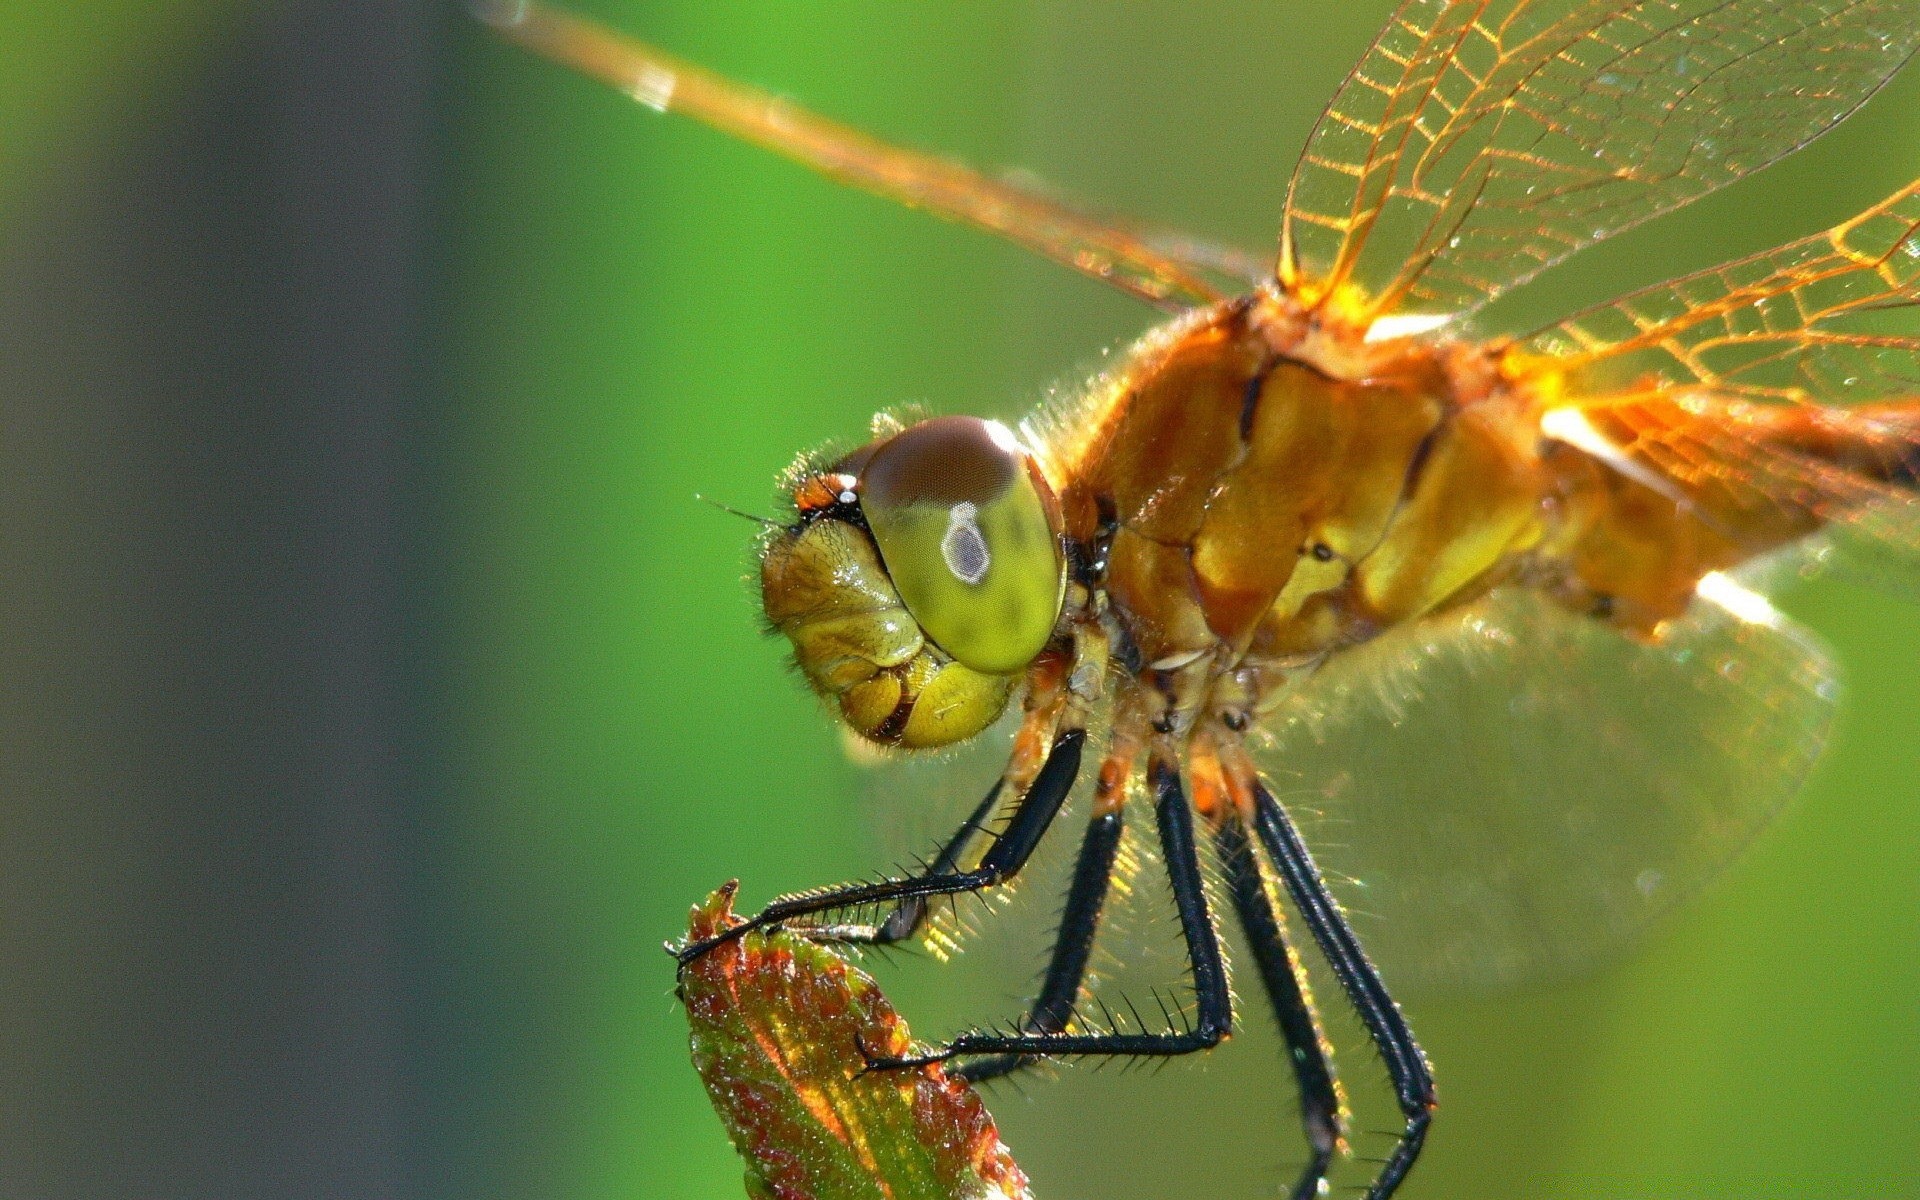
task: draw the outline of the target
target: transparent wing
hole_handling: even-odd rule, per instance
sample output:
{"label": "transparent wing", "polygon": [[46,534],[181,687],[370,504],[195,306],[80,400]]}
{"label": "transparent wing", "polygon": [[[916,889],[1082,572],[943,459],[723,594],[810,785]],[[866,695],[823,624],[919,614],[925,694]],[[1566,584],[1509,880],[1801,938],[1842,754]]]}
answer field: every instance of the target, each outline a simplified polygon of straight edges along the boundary
{"label": "transparent wing", "polygon": [[787,157],[840,182],[983,229],[1163,307],[1180,308],[1216,302],[1228,295],[1209,276],[1226,275],[1236,290],[1246,285],[1244,258],[1178,232],[1089,215],[1039,191],[989,177],[952,161],[896,147],[760,90],[726,78],[587,20],[522,0],[470,0],[473,11],[513,41],[616,88],[657,110],[678,112]]}
{"label": "transparent wing", "polygon": [[1756,170],[1816,137],[1872,95],[1920,45],[1920,0],[1407,0],[1335,96],[1310,138],[1289,187],[1280,270],[1283,284],[1315,301],[1343,283],[1357,286],[1362,314],[1461,315],[1580,249]]}
{"label": "transparent wing", "polygon": [[1508,351],[1507,367],[1515,379],[1531,379],[1581,417],[1614,451],[1658,471],[1696,497],[1714,488],[1723,510],[1805,512],[1830,527],[1830,541],[1853,568],[1866,566],[1874,580],[1912,594],[1920,555],[1920,182],[1831,230],[1775,249],[1637,292],[1533,334]]}
{"label": "transparent wing", "polygon": [[1457,614],[1390,634],[1335,658],[1266,723],[1274,739],[1260,759],[1277,796],[1287,803],[1389,983],[1396,988],[1494,986],[1588,971],[1659,913],[1716,874],[1798,791],[1826,740],[1835,705],[1834,664],[1816,640],[1742,591],[1741,617],[1702,598],[1658,645],[1639,644],[1524,589],[1502,589]]}
{"label": "transparent wing", "polygon": [[1509,351],[1509,360],[1521,373],[1544,369],[1560,379],[1568,396],[1601,398],[1633,395],[1661,385],[1700,384],[1720,394],[1767,401],[1858,403],[1920,394],[1920,181],[1845,223],[1782,247],[1641,290],[1530,335]]}

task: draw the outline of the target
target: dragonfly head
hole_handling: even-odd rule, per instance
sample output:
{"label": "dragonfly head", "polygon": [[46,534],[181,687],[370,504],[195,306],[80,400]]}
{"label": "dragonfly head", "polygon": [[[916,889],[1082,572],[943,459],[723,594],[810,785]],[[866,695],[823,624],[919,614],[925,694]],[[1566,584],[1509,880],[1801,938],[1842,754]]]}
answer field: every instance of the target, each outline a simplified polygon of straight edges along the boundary
{"label": "dragonfly head", "polygon": [[856,732],[874,742],[913,749],[964,741],[1001,714],[1022,671],[1048,643],[1060,615],[1065,577],[1055,499],[1029,453],[1004,425],[967,417],[939,417],[881,437],[826,467],[797,472],[792,493],[799,520],[768,540],[762,555],[762,596],[768,621],[792,642],[802,674]]}

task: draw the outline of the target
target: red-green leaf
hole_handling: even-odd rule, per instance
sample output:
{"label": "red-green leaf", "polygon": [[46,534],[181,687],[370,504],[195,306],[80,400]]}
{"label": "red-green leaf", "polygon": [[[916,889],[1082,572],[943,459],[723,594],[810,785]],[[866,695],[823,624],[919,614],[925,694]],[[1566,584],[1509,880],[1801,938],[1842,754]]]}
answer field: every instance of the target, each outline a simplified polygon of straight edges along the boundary
{"label": "red-green leaf", "polygon": [[[911,1046],[910,1033],[871,979],[824,946],[784,932],[750,934],[702,956],[684,970],[680,987],[692,1029],[692,1057],[735,1146],[747,1162],[747,1192],[757,1200],[1031,1200],[1026,1178],[1000,1141],[995,1124],[972,1089],[935,1066],[867,1072],[862,1047],[875,1054],[903,1055]],[[740,923],[730,910],[736,886],[729,883],[693,911],[689,936],[702,939]]]}

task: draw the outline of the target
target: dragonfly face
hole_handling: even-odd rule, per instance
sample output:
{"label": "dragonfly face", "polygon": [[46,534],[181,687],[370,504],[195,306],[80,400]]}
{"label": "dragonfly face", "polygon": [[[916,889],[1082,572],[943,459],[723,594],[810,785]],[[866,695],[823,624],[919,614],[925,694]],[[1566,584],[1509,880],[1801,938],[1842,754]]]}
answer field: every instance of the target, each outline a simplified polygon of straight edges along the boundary
{"label": "dragonfly face", "polygon": [[[1176,233],[1093,219],[1038,194],[893,146],[583,22],[522,3],[502,18],[510,36],[575,67],[872,191],[982,227],[1175,313],[1025,447],[990,423],[948,417],[900,430],[793,479],[795,518],[763,547],[763,603],[813,686],[863,738],[905,748],[945,745],[978,734],[1018,695],[1023,712],[1000,781],[920,875],[782,897],[719,939],[679,948],[683,963],[752,928],[805,923],[822,939],[886,945],[922,930],[932,898],[994,887],[1021,869],[1073,792],[1090,728],[1107,728],[1057,942],[1033,1007],[1009,1033],[967,1033],[916,1062],[955,1060],[966,1078],[993,1078],[1047,1057],[1184,1054],[1217,1044],[1235,1020],[1197,843],[1206,838],[1287,1043],[1311,1155],[1291,1194],[1318,1196],[1347,1141],[1345,1103],[1277,894],[1284,894],[1381,1055],[1404,1123],[1365,1194],[1391,1196],[1420,1154],[1435,1101],[1434,1082],[1386,981],[1510,981],[1580,969],[1713,875],[1794,795],[1823,746],[1835,711],[1834,663],[1750,586],[1766,560],[1864,545],[1879,572],[1911,579],[1920,548],[1920,183],[1830,230],[1529,329],[1472,329],[1488,302],[1592,244],[1716,189],[1795,150],[1860,106],[1920,47],[1920,0],[1407,0],[1329,104],[1293,171],[1276,265],[1252,272]],[[1195,993],[1190,1018],[1159,1031],[1087,1021],[1088,966],[1125,823],[1151,808]],[[1330,892],[1329,875],[1365,883],[1355,920]],[[839,924],[824,914],[874,911],[874,924]]]}
{"label": "dragonfly face", "polygon": [[798,522],[768,539],[762,554],[762,598],[768,621],[792,642],[802,673],[855,733],[877,743],[916,750],[968,739],[1000,717],[1019,675],[1050,640],[1060,613],[1064,578],[1057,504],[1030,454],[1004,425],[971,418],[946,416],[888,433],[821,470],[799,467],[792,496]]}

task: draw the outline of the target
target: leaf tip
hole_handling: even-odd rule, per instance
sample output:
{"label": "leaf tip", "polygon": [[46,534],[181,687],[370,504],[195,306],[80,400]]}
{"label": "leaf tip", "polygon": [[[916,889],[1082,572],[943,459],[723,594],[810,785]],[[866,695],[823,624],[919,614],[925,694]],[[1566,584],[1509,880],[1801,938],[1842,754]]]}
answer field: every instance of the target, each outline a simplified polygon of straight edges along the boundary
{"label": "leaf tip", "polygon": [[[735,1146],[747,1163],[748,1193],[771,1200],[1031,1200],[1027,1179],[998,1137],[997,1127],[973,1088],[934,1065],[883,1071],[867,1071],[867,1055],[903,1055],[912,1048],[911,1032],[872,979],[825,946],[779,930],[751,933],[697,958],[683,970],[680,989],[690,1019],[692,1059]],[[709,937],[741,924],[732,907],[738,884],[728,883],[691,911],[689,938]]]}

